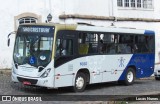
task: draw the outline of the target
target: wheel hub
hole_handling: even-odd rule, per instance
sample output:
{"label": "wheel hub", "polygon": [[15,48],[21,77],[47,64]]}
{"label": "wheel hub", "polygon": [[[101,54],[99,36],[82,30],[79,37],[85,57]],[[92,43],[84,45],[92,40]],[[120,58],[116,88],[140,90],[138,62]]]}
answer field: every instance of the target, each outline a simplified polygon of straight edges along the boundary
{"label": "wheel hub", "polygon": [[133,74],[130,70],[127,75],[127,78],[128,82],[132,82],[133,80]]}
{"label": "wheel hub", "polygon": [[77,89],[81,89],[84,85],[84,79],[82,77],[78,77],[76,81],[76,85]]}

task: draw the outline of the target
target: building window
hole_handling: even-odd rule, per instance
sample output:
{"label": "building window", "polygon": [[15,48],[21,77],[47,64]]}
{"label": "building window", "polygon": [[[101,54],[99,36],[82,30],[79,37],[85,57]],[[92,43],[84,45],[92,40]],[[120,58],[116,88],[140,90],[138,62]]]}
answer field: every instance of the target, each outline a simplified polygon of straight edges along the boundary
{"label": "building window", "polygon": [[129,8],[142,9],[153,9],[153,0],[117,0],[117,3],[118,7],[122,7],[127,8],[125,7]]}
{"label": "building window", "polygon": [[131,0],[131,7],[135,7],[135,0]]}
{"label": "building window", "polygon": [[20,25],[21,24],[34,23],[37,23],[37,19],[33,17],[25,17],[18,19]]}
{"label": "building window", "polygon": [[153,8],[152,0],[143,0],[143,8]]}
{"label": "building window", "polygon": [[125,7],[129,7],[129,0],[124,0],[124,5]]}
{"label": "building window", "polygon": [[123,0],[118,0],[117,3],[117,4],[119,7],[123,7]]}
{"label": "building window", "polygon": [[78,50],[79,55],[91,54],[95,54],[98,53],[98,34],[94,33],[85,32],[83,33],[82,31],[80,34],[79,32],[78,45],[79,45]]}
{"label": "building window", "polygon": [[20,14],[14,17],[14,30],[17,31],[19,25],[22,24],[35,23],[41,23],[42,21],[42,17],[43,16],[32,13],[27,12]]}
{"label": "building window", "polygon": [[143,0],[137,0],[137,8],[141,8],[142,3],[140,2]]}

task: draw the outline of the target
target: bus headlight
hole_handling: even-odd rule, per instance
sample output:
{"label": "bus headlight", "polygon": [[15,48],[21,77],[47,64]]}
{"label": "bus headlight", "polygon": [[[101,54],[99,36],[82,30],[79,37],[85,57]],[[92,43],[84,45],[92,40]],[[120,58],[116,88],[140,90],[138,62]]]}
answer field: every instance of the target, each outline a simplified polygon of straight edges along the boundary
{"label": "bus headlight", "polygon": [[52,68],[47,69],[41,76],[43,78],[47,77],[48,76],[51,69]]}

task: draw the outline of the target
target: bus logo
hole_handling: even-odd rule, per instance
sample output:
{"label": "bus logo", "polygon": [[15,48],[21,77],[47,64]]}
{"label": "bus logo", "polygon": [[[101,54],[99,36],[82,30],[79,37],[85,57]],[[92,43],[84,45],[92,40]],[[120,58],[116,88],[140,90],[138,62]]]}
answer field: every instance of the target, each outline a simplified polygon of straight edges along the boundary
{"label": "bus logo", "polygon": [[119,57],[121,58],[117,60],[119,60],[119,67],[124,67],[124,63],[125,59],[123,57]]}

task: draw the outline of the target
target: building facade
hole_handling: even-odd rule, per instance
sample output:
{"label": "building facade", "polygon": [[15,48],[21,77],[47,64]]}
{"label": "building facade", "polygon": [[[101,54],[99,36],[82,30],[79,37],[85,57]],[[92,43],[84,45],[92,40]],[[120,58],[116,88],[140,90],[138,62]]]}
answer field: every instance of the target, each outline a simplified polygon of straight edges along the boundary
{"label": "building facade", "polygon": [[51,14],[53,18],[51,22],[56,23],[76,24],[79,23],[87,23],[99,26],[109,26],[113,25],[117,27],[125,27],[141,29],[145,29],[154,30],[156,33],[156,68],[158,64],[159,66],[160,60],[159,54],[160,52],[160,41],[159,43],[160,35],[160,7],[159,5],[160,1],[158,0],[13,0],[6,0],[0,4],[0,16],[1,14],[0,25],[1,29],[0,34],[1,38],[0,45],[0,69],[7,68],[11,68],[12,58],[12,54],[14,43],[15,35],[11,35],[11,44],[9,48],[7,45],[7,35],[11,32],[16,30],[19,24],[30,23],[38,23],[45,22],[47,19],[48,14]]}

